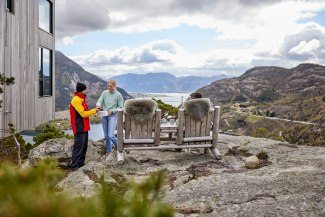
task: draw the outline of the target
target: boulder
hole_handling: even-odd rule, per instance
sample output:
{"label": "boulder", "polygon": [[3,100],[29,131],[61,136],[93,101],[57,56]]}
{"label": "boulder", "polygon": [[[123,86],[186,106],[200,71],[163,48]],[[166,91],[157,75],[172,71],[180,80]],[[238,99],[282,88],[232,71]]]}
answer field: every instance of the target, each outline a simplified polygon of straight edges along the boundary
{"label": "boulder", "polygon": [[56,188],[68,194],[72,197],[76,197],[80,196],[85,197],[90,197],[96,194],[101,189],[101,185],[98,182],[101,177],[103,177],[105,182],[110,183],[116,183],[116,182],[111,175],[102,162],[91,161],[87,164],[76,171],[69,173],[67,177],[60,181],[56,186]]}
{"label": "boulder", "polygon": [[249,169],[257,169],[259,167],[259,163],[260,163],[258,158],[255,156],[249,156],[251,157],[247,157],[245,161],[245,167]]}
{"label": "boulder", "polygon": [[[50,157],[57,160],[60,167],[65,168],[69,167],[71,159],[72,153],[72,149],[74,141],[66,138],[61,138],[57,139],[54,139],[46,141],[42,143],[38,146],[30,150],[28,158],[31,165],[36,165],[37,161],[38,161],[46,157]],[[99,161],[101,157],[103,144],[101,143],[90,140],[88,146],[86,158],[85,163],[92,161]]]}

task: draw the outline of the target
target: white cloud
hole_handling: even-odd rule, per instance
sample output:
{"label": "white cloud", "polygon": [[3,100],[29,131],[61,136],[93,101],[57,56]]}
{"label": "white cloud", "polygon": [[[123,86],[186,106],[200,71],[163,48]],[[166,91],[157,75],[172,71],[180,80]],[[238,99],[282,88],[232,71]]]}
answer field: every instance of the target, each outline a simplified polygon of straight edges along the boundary
{"label": "white cloud", "polygon": [[[195,25],[201,28],[213,28],[222,33],[224,37],[231,39],[234,38],[251,38],[256,36],[256,30],[263,28],[277,27],[287,32],[292,28],[292,22],[300,18],[313,16],[314,12],[325,8],[324,3],[318,2],[279,0],[258,1],[254,0],[235,0],[231,1],[225,0],[176,0],[155,1],[149,0],[125,0],[121,1],[111,0],[104,1],[100,0],[61,0],[56,2],[56,17],[58,37],[71,36],[85,33],[91,31],[107,29],[114,32],[128,32],[126,33],[154,31],[173,28],[181,24]],[[79,10],[73,10],[77,4]],[[265,33],[261,31],[258,35]]]}
{"label": "white cloud", "polygon": [[180,76],[183,75],[197,74],[204,75],[214,75],[223,73],[227,69],[229,73],[234,72],[241,72],[239,71],[250,66],[250,56],[246,55],[247,50],[218,49],[203,53],[190,53],[174,41],[170,40],[161,40],[159,41],[154,41],[137,48],[122,47],[115,50],[99,50],[86,56],[72,56],[71,58],[89,71],[100,76],[104,76],[108,73],[111,73],[115,75],[131,72],[140,72],[144,73],[149,72],[157,72],[168,71]]}
{"label": "white cloud", "polygon": [[64,37],[62,40],[62,43],[66,46],[75,44],[74,43],[73,38],[69,37]]}
{"label": "white cloud", "polygon": [[290,49],[289,52],[291,54],[300,54],[298,55],[304,54],[308,54],[315,51],[316,50],[320,47],[320,41],[316,39],[312,39],[314,40],[308,41],[310,42],[302,41],[296,46]]}
{"label": "white cloud", "polygon": [[158,62],[168,62],[172,60],[174,55],[182,48],[173,41],[169,40],[158,41],[149,43],[137,48],[132,49],[128,47],[122,47],[118,49],[114,50],[99,50],[89,55],[81,57],[74,57],[76,60],[81,61],[84,66],[89,67],[100,65],[114,65],[125,64],[129,65],[136,64],[150,64]]}
{"label": "white cloud", "polygon": [[[215,30],[215,44],[250,41],[253,43],[245,48],[210,49],[197,53],[189,52],[190,48],[180,46],[176,41],[166,40],[152,41],[135,48],[126,45],[115,50],[99,50],[88,55],[71,57],[91,72],[98,74],[111,73],[115,75],[130,72],[168,71],[180,75],[202,73],[210,75],[226,71],[230,73],[242,73],[247,69],[256,65],[266,65],[291,66],[300,61],[312,61],[325,64],[325,27],[312,22],[301,22],[302,19],[310,19],[319,11],[325,10],[325,1],[263,0],[235,0],[231,1],[225,0],[167,0],[163,1],[141,0],[136,1],[130,0],[117,1],[113,0],[61,0],[56,2],[57,8],[57,35],[67,45],[72,45],[74,36],[93,31],[121,32],[130,34],[140,32],[160,31],[173,28],[183,24],[196,27]],[[79,10],[70,10],[77,4]]]}

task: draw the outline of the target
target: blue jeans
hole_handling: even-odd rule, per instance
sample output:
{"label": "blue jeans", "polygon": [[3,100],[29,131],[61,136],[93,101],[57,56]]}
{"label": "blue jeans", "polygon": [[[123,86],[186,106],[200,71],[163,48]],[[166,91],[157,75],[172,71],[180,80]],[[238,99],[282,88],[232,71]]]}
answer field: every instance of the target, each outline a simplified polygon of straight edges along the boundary
{"label": "blue jeans", "polygon": [[114,134],[117,124],[117,116],[115,113],[114,115],[102,117],[102,124],[105,137],[106,146],[106,150],[107,152],[111,152],[112,150],[112,143],[114,144],[114,148],[116,151],[117,147],[117,139]]}

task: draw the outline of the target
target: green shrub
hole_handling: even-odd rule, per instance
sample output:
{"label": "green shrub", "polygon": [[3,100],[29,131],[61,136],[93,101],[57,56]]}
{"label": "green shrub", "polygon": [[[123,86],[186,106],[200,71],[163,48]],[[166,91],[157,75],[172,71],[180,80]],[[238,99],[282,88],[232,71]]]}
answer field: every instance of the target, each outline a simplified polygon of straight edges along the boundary
{"label": "green shrub", "polygon": [[253,138],[254,137],[257,137],[268,138],[268,137],[270,133],[267,129],[263,128],[256,128],[255,132],[252,133]]}
{"label": "green shrub", "polygon": [[162,112],[162,117],[164,117],[168,112],[168,116],[169,115],[173,116],[177,118],[178,112],[178,108],[175,107],[169,104],[167,104],[160,100],[158,100],[152,99],[155,100],[157,102],[159,110],[160,108]]}
{"label": "green shrub", "polygon": [[70,135],[66,134],[61,130],[57,129],[55,126],[47,125],[46,125],[44,129],[43,129],[41,133],[34,137],[33,136],[33,141],[35,142],[34,146],[36,146],[40,144],[45,141],[56,138],[61,138],[65,137],[70,139],[74,138]]}
{"label": "green shrub", "polygon": [[254,130],[256,131],[253,131],[250,135],[254,137],[265,138],[269,138],[274,140],[283,141],[283,139],[279,134],[279,132],[275,130],[276,131],[269,131],[268,129],[264,128],[259,128],[259,127]]}
{"label": "green shrub", "polygon": [[320,146],[325,146],[325,127],[321,125],[317,125],[299,124],[294,124],[284,129],[283,134],[284,139],[290,143],[295,144],[303,145]]}
{"label": "green shrub", "polygon": [[[0,96],[3,92],[3,85],[5,85],[9,86],[14,84],[15,82],[15,78],[13,77],[7,77],[3,75],[5,74],[0,73]],[[2,100],[0,100],[0,109],[2,106]]]}
{"label": "green shrub", "polygon": [[39,125],[34,128],[37,130],[44,130],[44,128],[48,125],[52,126],[53,127],[57,128],[61,130],[66,130],[71,129],[71,125],[69,119],[55,119],[50,121],[49,121],[45,123]]}
{"label": "green shrub", "polygon": [[161,192],[164,182],[163,172],[154,173],[145,182],[138,184],[126,182],[121,183],[119,187],[117,187],[101,181],[102,187],[102,191],[96,196],[89,198],[77,198],[73,199],[64,193],[59,193],[55,186],[59,180],[63,177],[63,173],[57,168],[57,163],[49,159],[45,159],[36,166],[23,170],[21,170],[11,165],[5,164],[0,165],[0,216],[13,217],[27,216],[40,217],[46,216],[67,217],[104,217],[108,216],[115,217],[166,217],[173,216],[173,210],[170,206],[160,202],[162,196]]}
{"label": "green shrub", "polygon": [[[17,162],[18,156],[18,152],[16,143],[12,135],[8,137],[4,138],[0,141],[0,161],[6,161]],[[30,143],[26,143],[22,136],[19,134],[15,134],[15,136],[20,145],[21,153],[21,158],[23,159],[27,159],[28,157],[29,152],[33,147]]]}
{"label": "green shrub", "polygon": [[245,119],[246,122],[249,123],[254,124],[260,121],[265,119],[264,117],[252,115],[248,115]]}

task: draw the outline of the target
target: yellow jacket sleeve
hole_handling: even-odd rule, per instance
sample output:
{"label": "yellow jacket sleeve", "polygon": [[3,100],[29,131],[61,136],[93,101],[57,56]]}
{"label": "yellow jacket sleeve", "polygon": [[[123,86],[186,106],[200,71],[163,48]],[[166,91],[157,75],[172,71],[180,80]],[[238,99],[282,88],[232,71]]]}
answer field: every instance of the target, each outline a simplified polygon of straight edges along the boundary
{"label": "yellow jacket sleeve", "polygon": [[89,117],[95,114],[96,114],[96,109],[92,109],[88,111],[85,111],[83,106],[82,105],[83,99],[82,99],[78,97],[73,97],[72,101],[71,102],[72,105],[81,116],[82,117],[84,118]]}

